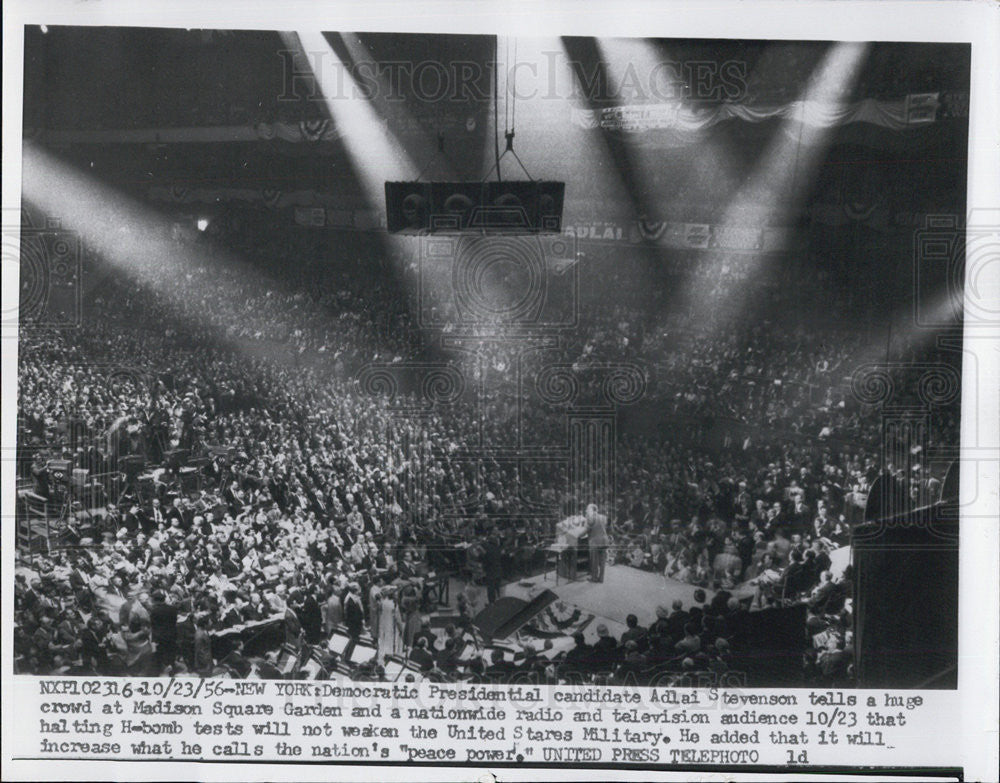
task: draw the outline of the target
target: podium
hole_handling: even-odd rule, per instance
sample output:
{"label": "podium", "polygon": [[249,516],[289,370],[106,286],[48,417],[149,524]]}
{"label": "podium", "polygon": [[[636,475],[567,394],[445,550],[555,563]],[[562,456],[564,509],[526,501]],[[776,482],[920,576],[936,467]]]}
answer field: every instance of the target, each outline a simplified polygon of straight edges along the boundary
{"label": "podium", "polygon": [[565,520],[557,526],[557,538],[555,546],[559,553],[557,568],[557,575],[570,581],[576,580],[581,574],[589,573],[590,560],[586,525],[582,517],[572,517]]}

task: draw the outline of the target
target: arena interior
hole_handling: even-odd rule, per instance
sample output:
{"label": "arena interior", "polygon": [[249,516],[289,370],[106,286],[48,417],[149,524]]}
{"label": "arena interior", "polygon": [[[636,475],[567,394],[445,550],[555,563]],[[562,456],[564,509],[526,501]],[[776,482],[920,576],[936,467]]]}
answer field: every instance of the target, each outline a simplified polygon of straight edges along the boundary
{"label": "arena interior", "polygon": [[[499,682],[516,675],[547,683],[851,686],[857,679],[852,542],[876,480],[892,483],[901,510],[935,504],[959,443],[961,227],[965,206],[969,55],[967,46],[467,36],[50,27],[26,35],[17,429],[15,672],[26,674]],[[432,195],[432,183],[490,183],[513,190],[483,205]],[[528,223],[428,229],[435,217],[467,216],[478,207],[511,211]],[[558,222],[536,226],[539,183],[565,183],[546,204]],[[400,196],[385,183],[427,183]]]}

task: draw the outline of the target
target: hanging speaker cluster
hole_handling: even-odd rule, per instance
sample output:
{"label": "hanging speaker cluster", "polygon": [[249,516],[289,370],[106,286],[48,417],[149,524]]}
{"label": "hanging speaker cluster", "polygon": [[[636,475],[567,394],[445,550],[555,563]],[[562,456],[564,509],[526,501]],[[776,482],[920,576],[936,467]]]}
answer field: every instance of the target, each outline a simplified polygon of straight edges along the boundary
{"label": "hanging speaker cluster", "polygon": [[524,231],[533,233],[561,231],[565,183],[550,181],[482,182],[385,182],[387,226],[389,233],[420,233],[473,231],[478,233],[491,231],[506,232]]}

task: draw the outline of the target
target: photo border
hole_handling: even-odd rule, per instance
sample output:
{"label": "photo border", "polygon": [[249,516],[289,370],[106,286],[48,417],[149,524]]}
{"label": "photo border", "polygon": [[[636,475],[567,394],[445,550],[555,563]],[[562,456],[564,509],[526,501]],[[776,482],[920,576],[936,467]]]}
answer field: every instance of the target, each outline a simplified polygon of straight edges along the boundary
{"label": "photo border", "polygon": [[[484,34],[553,31],[557,34],[635,37],[965,42],[972,44],[967,209],[995,209],[1000,203],[1000,115],[996,85],[1000,83],[1000,52],[995,35],[1000,19],[1000,5],[974,2],[904,2],[843,0],[787,2],[621,2],[610,13],[606,4],[557,0],[531,6],[518,2],[412,2],[402,11],[395,3],[373,0],[328,5],[292,1],[267,8],[232,2],[203,3],[65,2],[19,0],[4,4],[3,207],[19,208],[24,24],[136,26],[284,30],[302,27],[337,30]],[[975,444],[976,456],[962,462],[962,504],[972,521],[963,529],[960,556],[960,673],[956,699],[961,718],[941,744],[949,765],[938,773],[925,768],[877,767],[863,772],[849,768],[739,768],[738,779],[803,779],[869,779],[873,776],[952,776],[982,781],[996,775],[998,572],[995,553],[1000,550],[997,525],[998,361],[996,324],[964,324],[964,348],[977,358],[963,365],[963,405],[976,404],[978,427],[973,417],[962,416],[962,444]],[[50,778],[225,779],[225,762],[123,762],[9,762],[11,705],[4,699],[2,737],[5,779]],[[378,763],[337,766],[347,776],[364,776],[374,767],[383,780],[467,780],[477,765],[424,766]],[[720,770],[707,767],[628,766],[621,770],[567,763],[556,768],[573,779],[634,780],[637,771],[648,772],[656,779],[689,779],[692,772],[717,775]],[[2,444],[13,444],[16,430],[17,354],[13,341],[3,341]],[[12,584],[15,461],[2,461],[3,544],[3,584]],[[328,762],[312,764],[240,764],[237,775],[250,780],[290,776],[319,780]],[[18,291],[16,266],[2,268],[3,312],[16,308]],[[537,770],[556,767],[526,764],[510,768],[498,763],[501,781],[538,779]],[[13,590],[2,590],[2,628],[13,628]],[[2,681],[8,694],[13,673],[8,645],[3,646]],[[1000,300],[996,268],[988,270],[987,291]],[[966,504],[967,490],[974,488],[978,495]]]}

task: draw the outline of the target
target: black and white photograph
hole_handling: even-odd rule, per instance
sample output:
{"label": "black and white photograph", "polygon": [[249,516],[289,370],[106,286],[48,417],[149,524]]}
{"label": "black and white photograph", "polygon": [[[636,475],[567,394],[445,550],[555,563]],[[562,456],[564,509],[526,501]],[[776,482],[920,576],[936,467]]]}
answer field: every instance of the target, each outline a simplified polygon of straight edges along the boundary
{"label": "black and white photograph", "polygon": [[[510,684],[576,689],[738,689],[745,701],[760,689],[836,694],[908,691],[956,691],[968,652],[959,648],[960,553],[972,540],[960,500],[963,431],[980,418],[965,323],[995,315],[967,268],[997,241],[969,224],[971,44],[958,42],[563,34],[554,23],[516,33],[390,32],[327,27],[122,26],[103,23],[24,25],[19,205],[3,204],[3,267],[17,266],[17,307],[3,312],[4,352],[16,350],[16,405],[5,397],[5,461],[17,478],[3,502],[13,622],[3,636],[15,678],[156,678],[219,690],[226,680],[436,688],[438,693]],[[893,716],[869,718],[857,730],[902,725],[913,698]],[[740,729],[771,730],[762,714]]]}

